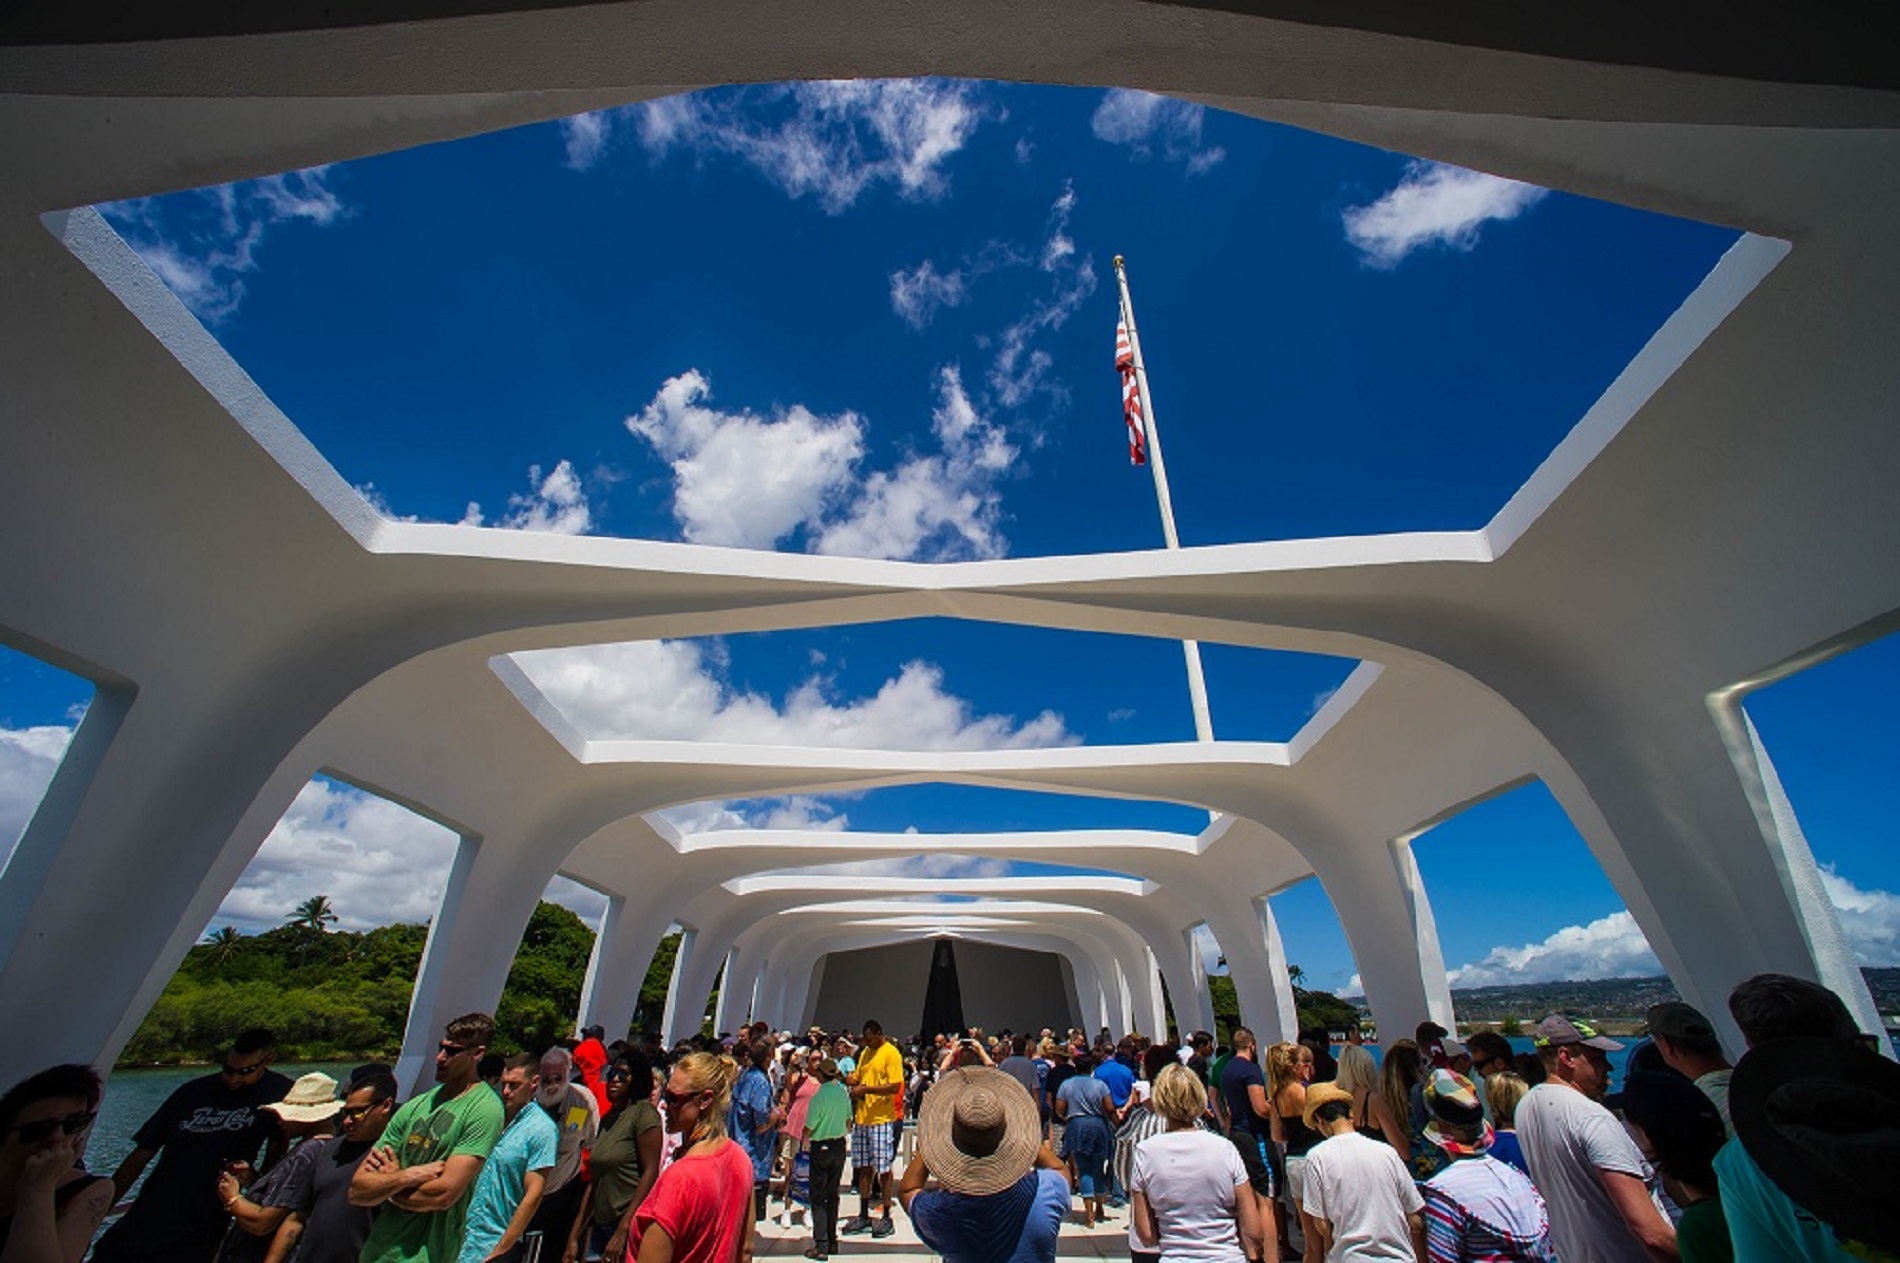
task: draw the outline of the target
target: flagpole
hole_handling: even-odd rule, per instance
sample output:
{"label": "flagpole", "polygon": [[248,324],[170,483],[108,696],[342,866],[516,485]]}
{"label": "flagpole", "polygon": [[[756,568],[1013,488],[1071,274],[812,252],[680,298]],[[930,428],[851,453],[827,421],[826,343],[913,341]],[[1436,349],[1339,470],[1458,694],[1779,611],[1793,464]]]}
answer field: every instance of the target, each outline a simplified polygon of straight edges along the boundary
{"label": "flagpole", "polygon": [[[1162,452],[1133,310],[1123,257],[1117,254],[1114,264],[1119,290],[1122,316],[1127,329],[1141,407],[1146,449],[1152,471],[1166,548],[1173,551],[1180,548]],[[1206,687],[1198,642],[1190,638],[1182,642],[1197,740],[1210,743],[1214,738]]]}

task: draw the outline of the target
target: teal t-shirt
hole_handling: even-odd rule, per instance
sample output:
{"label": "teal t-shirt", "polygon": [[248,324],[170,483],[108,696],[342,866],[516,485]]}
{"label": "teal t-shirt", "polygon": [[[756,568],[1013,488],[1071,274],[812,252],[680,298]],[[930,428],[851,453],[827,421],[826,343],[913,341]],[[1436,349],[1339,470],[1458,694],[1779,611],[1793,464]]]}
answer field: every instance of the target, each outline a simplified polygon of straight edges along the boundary
{"label": "teal t-shirt", "polygon": [[[504,1111],[498,1094],[479,1081],[452,1099],[440,1101],[441,1087],[403,1105],[394,1115],[377,1144],[393,1149],[402,1168],[463,1156],[487,1159],[504,1129]],[[472,1181],[455,1205],[439,1213],[416,1214],[387,1203],[379,1209],[361,1256],[361,1263],[454,1263],[460,1253],[468,1208],[477,1181]]]}
{"label": "teal t-shirt", "polygon": [[808,1103],[805,1124],[809,1138],[814,1142],[843,1138],[847,1133],[852,1108],[848,1092],[840,1081],[834,1080],[820,1086]]}
{"label": "teal t-shirt", "polygon": [[473,1195],[468,1204],[464,1242],[460,1256],[461,1263],[483,1263],[507,1229],[525,1193],[526,1175],[533,1171],[548,1172],[557,1162],[560,1130],[544,1110],[531,1102],[508,1121],[474,1184]]}
{"label": "teal t-shirt", "polygon": [[1718,1151],[1713,1164],[1718,1178],[1721,1202],[1735,1257],[1739,1260],[1775,1259],[1811,1263],[1849,1263],[1852,1257],[1825,1223],[1797,1204],[1765,1176],[1738,1139],[1731,1139]]}

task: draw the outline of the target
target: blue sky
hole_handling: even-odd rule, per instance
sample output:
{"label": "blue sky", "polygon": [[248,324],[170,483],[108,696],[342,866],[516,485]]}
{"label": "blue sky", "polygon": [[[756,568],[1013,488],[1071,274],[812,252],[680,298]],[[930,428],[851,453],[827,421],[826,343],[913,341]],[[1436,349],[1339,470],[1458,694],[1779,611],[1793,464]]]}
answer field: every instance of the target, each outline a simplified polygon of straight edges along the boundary
{"label": "blue sky", "polygon": [[[1152,484],[1126,457],[1112,357],[1116,302],[1111,256],[1126,254],[1184,544],[1479,526],[1506,500],[1733,241],[1733,232],[1512,183],[1141,94],[939,81],[729,88],[306,172],[110,207],[111,220],[339,470],[392,514],[433,520],[931,560],[1159,547]],[[990,745],[1184,740],[1194,732],[1175,644],[933,621],[609,649],[543,667],[580,720],[602,731]],[[1614,893],[1545,791],[1534,786],[1470,811],[1417,843],[1451,962],[1475,982],[1500,974],[1625,972],[1653,967]],[[1752,706],[1822,860],[1835,865],[1868,958],[1900,965],[1900,853],[1875,786],[1892,777],[1891,707],[1900,651],[1880,644],[1764,692]],[[353,924],[425,912],[440,877],[416,883],[415,907],[360,900],[338,855],[432,873],[450,845],[395,809],[318,780],[229,899],[219,921],[265,926],[305,895],[328,889]],[[688,819],[798,819],[854,828],[1199,827],[1193,808],[920,787],[824,801],[706,806]],[[1226,738],[1286,739],[1353,666],[1346,660],[1207,647],[1215,731]],[[0,652],[0,837],[17,830],[53,763],[84,686]],[[1322,986],[1345,986],[1354,969],[1330,912],[1311,885],[1275,897],[1290,952]],[[1500,901],[1484,854],[1542,854],[1531,897]]]}

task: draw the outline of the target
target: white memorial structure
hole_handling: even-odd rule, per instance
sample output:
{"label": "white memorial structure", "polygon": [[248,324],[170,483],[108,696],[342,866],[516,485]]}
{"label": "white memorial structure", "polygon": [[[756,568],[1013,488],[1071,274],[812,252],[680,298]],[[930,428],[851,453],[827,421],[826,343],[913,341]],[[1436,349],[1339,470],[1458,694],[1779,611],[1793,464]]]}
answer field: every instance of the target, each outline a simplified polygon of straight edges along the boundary
{"label": "white memorial structure", "polygon": [[[13,5],[0,35],[0,640],[92,680],[98,695],[0,881],[0,1082],[60,1059],[111,1061],[299,788],[323,770],[450,825],[462,840],[418,978],[404,1056],[412,1072],[450,1015],[493,1006],[535,900],[563,872],[610,897],[582,1017],[624,1025],[657,940],[676,922],[685,929],[666,1019],[668,1038],[697,1028],[722,965],[721,1020],[798,1025],[816,1006],[826,955],[942,936],[1061,956],[1084,1025],[1155,1030],[1166,978],[1183,1027],[1212,1024],[1194,927],[1208,925],[1227,954],[1245,1021],[1276,1039],[1293,1019],[1284,952],[1265,895],[1316,873],[1335,905],[1382,1029],[1453,1016],[1437,934],[1408,840],[1449,814],[1535,778],[1562,804],[1681,991],[1737,1042],[1723,1000],[1737,981],[1769,969],[1820,979],[1873,1030],[1878,1019],[1771,764],[1740,706],[1749,690],[1892,630],[1900,603],[1900,66],[1878,25],[1795,9],[1772,31],[1712,10],[1664,30],[1628,9],[1587,5],[1508,25],[1376,3],[1315,16],[1294,1],[968,0],[954,4],[668,0],[580,5],[400,0],[384,5],[165,6],[129,15],[88,3]],[[327,163],[724,82],[920,73],[1137,87],[1598,198],[1736,227],[1745,234],[1483,529],[933,566],[395,522],[350,488],[89,205]],[[507,656],[537,648],[923,617],[987,621],[1341,655],[1363,664],[1294,739],[942,754],[594,740],[571,729]],[[1131,831],[937,837],[755,831],[680,836],[647,813],[679,803],[927,782],[1193,803],[1217,814],[1200,837]],[[923,849],[1091,865],[1131,877],[915,884],[760,874]]]}

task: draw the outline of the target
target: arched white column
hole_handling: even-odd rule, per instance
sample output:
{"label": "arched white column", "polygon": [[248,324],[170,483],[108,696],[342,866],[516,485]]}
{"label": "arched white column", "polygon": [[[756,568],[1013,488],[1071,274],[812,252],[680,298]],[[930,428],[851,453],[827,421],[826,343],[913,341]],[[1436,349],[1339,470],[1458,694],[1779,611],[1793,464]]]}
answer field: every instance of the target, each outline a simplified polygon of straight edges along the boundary
{"label": "arched white column", "polygon": [[1180,931],[1190,964],[1192,988],[1190,993],[1184,995],[1177,991],[1174,995],[1177,1011],[1177,1018],[1185,1027],[1181,1034],[1184,1040],[1196,1030],[1215,1031],[1216,1020],[1205,962],[1195,935],[1196,926],[1189,926]]}
{"label": "arched white column", "polygon": [[[701,1028],[706,1004],[717,962],[701,964],[714,956],[714,950],[701,951],[698,946],[699,930],[692,926],[681,926],[681,938],[669,987],[663,1022],[664,1038],[669,1047],[681,1039],[697,1034]],[[725,949],[717,949],[720,960]]]}

